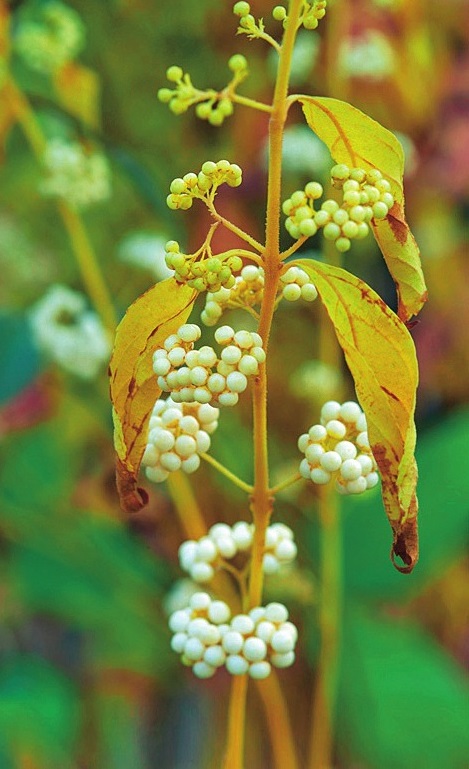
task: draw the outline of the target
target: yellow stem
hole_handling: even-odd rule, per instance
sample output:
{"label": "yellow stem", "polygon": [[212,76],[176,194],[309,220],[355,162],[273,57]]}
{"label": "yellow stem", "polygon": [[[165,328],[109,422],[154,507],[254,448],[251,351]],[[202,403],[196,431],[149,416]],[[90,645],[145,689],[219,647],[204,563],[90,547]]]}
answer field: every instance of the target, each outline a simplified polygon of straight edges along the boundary
{"label": "yellow stem", "polygon": [[257,690],[263,704],[276,769],[299,769],[299,764],[289,716],[282,690],[276,673],[272,671],[271,675],[263,681],[257,682]]}
{"label": "yellow stem", "polygon": [[[269,160],[266,223],[266,247],[258,249],[264,253],[265,285],[259,324],[259,333],[267,350],[275,306],[279,276],[280,255],[279,248],[279,219],[281,196],[282,141],[287,112],[286,106],[292,55],[303,0],[290,0],[289,17],[282,42],[269,127]],[[253,390],[254,488],[251,498],[251,507],[255,528],[253,541],[249,588],[249,603],[250,607],[260,605],[262,598],[263,576],[262,564],[264,551],[265,533],[272,512],[273,502],[269,487],[269,477],[267,435],[267,375],[264,363],[254,381]],[[227,751],[224,769],[243,769],[244,728],[247,686],[246,675],[233,680],[229,712]]]}
{"label": "yellow stem", "polygon": [[204,519],[197,502],[186,474],[181,471],[174,473],[170,473],[167,480],[167,486],[182,527],[186,535],[190,539],[197,540],[206,534],[207,527]]}
{"label": "yellow stem", "polygon": [[[114,331],[117,324],[117,318],[108,289],[103,277],[96,257],[79,214],[64,201],[58,200],[57,206],[67,232],[80,270],[83,283],[92,302],[103,323],[110,331]],[[11,79],[6,89],[6,93],[18,121],[38,161],[42,163],[47,143],[33,111],[26,97]]]}
{"label": "yellow stem", "polygon": [[333,488],[321,487],[318,508],[321,527],[321,547],[320,586],[321,596],[319,612],[319,622],[321,637],[321,645],[315,687],[313,694],[309,760],[308,769],[329,769],[332,765],[334,707],[337,685],[338,657],[340,642],[341,584],[341,536],[339,503],[338,496]]}
{"label": "yellow stem", "polygon": [[292,246],[285,251],[280,254],[282,261],[286,260],[290,256],[294,254],[306,241],[309,238],[306,236],[301,236]]}
{"label": "yellow stem", "polygon": [[247,97],[244,97],[238,94],[232,94],[230,98],[234,102],[262,111],[271,113],[272,109],[272,106],[258,101]]}
{"label": "yellow stem", "polygon": [[293,484],[302,479],[302,475],[298,472],[293,475],[287,478],[270,489],[271,496],[274,496],[280,491],[286,488]]}
{"label": "yellow stem", "polygon": [[202,454],[200,454],[201,458],[205,460],[209,464],[210,464],[222,474],[230,480],[237,486],[250,495],[253,491],[253,487],[240,479],[238,477],[210,455],[205,453]]}

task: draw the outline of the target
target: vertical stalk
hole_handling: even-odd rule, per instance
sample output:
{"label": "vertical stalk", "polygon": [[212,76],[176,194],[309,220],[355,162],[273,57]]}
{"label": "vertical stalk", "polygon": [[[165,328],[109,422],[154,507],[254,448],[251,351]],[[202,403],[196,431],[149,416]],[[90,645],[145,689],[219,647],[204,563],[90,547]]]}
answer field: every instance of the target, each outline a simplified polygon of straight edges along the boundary
{"label": "vertical stalk", "polygon": [[[281,189],[282,149],[283,132],[287,114],[287,99],[292,56],[303,0],[291,0],[289,8],[289,19],[284,33],[280,54],[269,127],[269,158],[264,261],[265,283],[258,331],[267,352],[279,277],[280,253],[279,244]],[[262,598],[263,576],[262,565],[265,534],[272,512],[273,500],[269,491],[269,475],[267,433],[267,376],[266,365],[262,364],[253,386],[254,489],[251,498],[251,509],[255,526],[252,553],[249,588],[249,606],[260,605]],[[246,675],[233,680],[229,713],[227,753],[223,769],[243,769],[244,729],[247,686]]]}
{"label": "vertical stalk", "polygon": [[[89,297],[104,325],[109,331],[114,332],[117,322],[117,318],[109,292],[82,221],[78,213],[64,201],[59,201],[57,206],[64,225],[67,231],[83,282]],[[6,93],[13,111],[33,152],[41,164],[47,142],[37,121],[34,112],[25,96],[11,79],[6,89]]]}

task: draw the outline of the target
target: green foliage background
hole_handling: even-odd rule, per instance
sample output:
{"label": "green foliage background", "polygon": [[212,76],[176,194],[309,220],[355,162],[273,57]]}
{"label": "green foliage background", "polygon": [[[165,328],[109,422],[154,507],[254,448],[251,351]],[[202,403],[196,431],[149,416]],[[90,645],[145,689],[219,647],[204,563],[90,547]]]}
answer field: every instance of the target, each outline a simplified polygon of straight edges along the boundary
{"label": "green foliage background", "polygon": [[[0,765],[1,769],[96,767],[100,769],[219,767],[229,682],[222,674],[208,684],[194,680],[170,651],[163,601],[180,575],[176,554],[183,534],[165,487],[153,487],[149,507],[129,521],[120,512],[114,488],[111,423],[105,370],[94,382],[82,382],[45,360],[35,345],[26,313],[51,284],[59,282],[83,290],[70,246],[53,204],[37,194],[40,169],[17,125],[4,136],[0,198],[0,465],[1,600],[0,605]],[[306,49],[295,86],[302,91],[345,98],[405,136],[413,150],[407,189],[408,215],[420,243],[431,297],[414,332],[422,369],[418,416],[421,561],[410,578],[395,573],[388,559],[389,533],[378,492],[343,503],[343,617],[336,715],[335,766],[346,769],[463,769],[468,766],[467,693],[463,669],[468,660],[467,565],[469,394],[467,265],[462,243],[467,239],[468,163],[461,146],[469,65],[469,29],[462,0],[443,11],[439,2],[355,3],[352,19],[349,4],[335,0],[316,47]],[[81,62],[98,75],[100,123],[92,127],[63,108],[48,79],[33,72],[16,56],[12,59],[13,74],[29,98],[46,135],[95,141],[107,154],[113,173],[113,198],[84,216],[119,315],[155,278],[151,271],[130,266],[118,258],[124,237],[141,232],[195,246],[207,222],[190,215],[175,215],[164,206],[169,180],[207,160],[227,156],[245,169],[243,191],[227,197],[226,210],[262,237],[266,119],[239,107],[221,129],[213,129],[190,114],[178,119],[155,99],[168,64],[179,63],[200,86],[224,86],[227,58],[237,51],[248,56],[252,73],[244,93],[267,99],[273,76],[262,45],[235,38],[230,5],[209,0],[74,1],[66,4],[80,12],[88,36]],[[296,667],[281,676],[302,760],[306,760],[309,703],[317,664],[318,532],[312,493],[286,492],[280,496],[275,515],[294,527],[300,544],[299,572],[289,586],[273,580],[270,591],[287,599],[304,638]],[[307,358],[314,358],[317,310],[285,310],[274,334],[271,389],[271,452],[274,469],[294,467],[296,436],[317,419],[320,402],[335,394],[310,391],[297,372]],[[392,43],[399,66],[384,84],[342,74],[335,57],[353,21],[363,30],[378,28]],[[222,419],[212,444],[214,455],[245,479],[251,478],[250,407],[246,403]],[[230,523],[248,514],[240,508],[240,495],[204,467],[196,477],[195,494],[209,525],[222,517]],[[393,304],[393,289],[376,249],[369,242],[352,252],[346,264]],[[248,725],[248,767],[262,769],[272,766],[260,704],[252,697]],[[309,180],[312,171],[292,163],[285,170],[286,193]],[[414,77],[399,75],[412,40]],[[318,180],[324,175],[324,153],[316,143],[309,151],[317,154]],[[14,22],[37,3],[13,3]],[[271,4],[259,0],[252,8],[268,20]],[[422,95],[421,82],[432,83]]]}

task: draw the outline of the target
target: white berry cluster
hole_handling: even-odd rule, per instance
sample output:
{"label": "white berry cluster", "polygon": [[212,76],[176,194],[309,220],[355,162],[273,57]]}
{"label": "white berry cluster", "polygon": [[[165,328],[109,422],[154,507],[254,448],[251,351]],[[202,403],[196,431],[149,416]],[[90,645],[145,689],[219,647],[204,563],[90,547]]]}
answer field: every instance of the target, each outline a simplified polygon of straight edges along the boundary
{"label": "white berry cluster", "polygon": [[[205,307],[201,314],[201,321],[208,326],[212,326],[217,323],[226,308],[252,308],[261,303],[264,289],[264,269],[256,265],[246,265],[241,271],[240,275],[236,276],[233,287],[223,287],[216,291],[208,291]],[[287,268],[280,278],[279,297],[291,302],[300,299],[311,302],[317,297],[317,291],[306,272],[298,267],[292,266]]]}
{"label": "white berry cluster", "polygon": [[[188,540],[182,543],[179,549],[179,560],[182,569],[186,571],[195,582],[206,583],[212,580],[218,568],[222,568],[225,561],[230,561],[240,554],[250,556],[254,532],[254,526],[244,521],[239,521],[231,527],[224,523],[218,523],[211,527],[207,535],[197,540]],[[291,529],[282,523],[276,523],[269,526],[266,531],[263,564],[263,569],[266,574],[277,573],[281,566],[292,562],[297,554],[297,547],[293,540],[293,533]]]}
{"label": "white berry cluster", "polygon": [[211,678],[218,668],[225,666],[227,671],[233,675],[248,675],[254,679],[266,679],[271,672],[272,667],[284,668],[291,666],[295,659],[295,647],[298,635],[297,627],[288,620],[288,611],[283,604],[273,602],[264,607],[256,607],[247,614],[239,614],[232,618],[230,609],[226,603],[212,599],[207,593],[200,592],[193,595],[187,608],[174,612],[169,619],[169,626],[174,635],[171,642],[172,649],[181,656],[182,662],[190,667],[198,678]]}
{"label": "white berry cluster", "polygon": [[371,451],[368,438],[366,418],[357,402],[349,401],[341,404],[335,401],[327,401],[321,409],[321,423],[312,426],[307,433],[301,435],[298,441],[299,450],[306,455],[300,464],[300,472],[303,477],[321,485],[326,484],[335,477],[337,491],[343,494],[359,494],[377,485],[379,478],[377,471],[377,466]]}
{"label": "white berry cluster", "polygon": [[56,284],[50,287],[47,292],[29,311],[29,318],[35,340],[39,348],[51,359],[65,370],[83,379],[91,380],[107,365],[112,347],[112,340],[96,314],[87,308],[87,298],[82,294],[62,285]]}
{"label": "white berry cluster", "polygon": [[369,232],[369,221],[384,219],[395,202],[390,190],[390,185],[378,169],[372,169],[367,172],[360,168],[350,168],[344,164],[338,164],[331,169],[331,180],[334,187],[343,191],[343,205],[332,199],[325,200],[317,212],[314,208],[314,201],[323,195],[323,187],[315,182],[308,183],[304,189],[295,191],[283,204],[283,210],[287,217],[285,225],[292,237],[313,236],[321,228],[326,239],[334,242],[338,251],[345,252],[351,248],[351,240],[365,238]]}
{"label": "white berry cluster", "polygon": [[160,389],[171,394],[173,401],[186,403],[197,402],[203,404],[213,402],[225,406],[234,406],[238,402],[239,394],[246,390],[249,377],[255,376],[259,370],[259,364],[265,362],[265,353],[262,347],[262,339],[257,333],[241,330],[236,332],[229,326],[220,326],[215,333],[215,340],[224,348],[219,359],[211,346],[203,346],[195,351],[194,344],[201,336],[201,328],[194,324],[185,324],[165,340],[163,347],[156,350],[153,356],[153,369],[158,378],[158,385]]}
{"label": "white berry cluster", "polygon": [[106,157],[97,150],[90,152],[77,142],[70,142],[55,138],[48,143],[43,158],[46,174],[46,178],[40,183],[40,190],[44,195],[63,199],[74,208],[81,210],[108,199],[111,194],[110,167]]}
{"label": "white berry cluster", "polygon": [[204,199],[209,192],[211,198],[221,184],[225,183],[232,187],[238,187],[242,182],[242,169],[237,165],[231,163],[227,160],[221,160],[217,162],[206,161],[198,174],[191,172],[186,174],[181,178],[177,178],[172,181],[170,187],[170,193],[166,200],[168,207],[174,210],[179,209],[186,210],[191,208],[194,199]]}
{"label": "white berry cluster", "polygon": [[235,284],[235,278],[232,272],[238,272],[242,266],[242,261],[239,256],[233,255],[226,258],[221,255],[216,257],[203,251],[192,255],[183,254],[177,241],[167,241],[165,248],[166,252],[165,259],[168,268],[175,271],[174,278],[180,283],[185,283],[199,291],[206,291],[217,292],[223,289],[231,289]]}
{"label": "white berry cluster", "polygon": [[80,17],[77,12],[68,6],[55,0],[38,5],[34,12],[25,12],[21,18],[14,34],[14,47],[26,64],[36,71],[47,74],[52,74],[58,70],[65,64],[75,58],[83,49],[85,41],[85,29]]}
{"label": "white berry cluster", "polygon": [[210,447],[210,436],[218,426],[219,410],[208,404],[194,404],[178,403],[169,398],[165,400],[160,399],[156,401],[150,418],[148,440],[142,460],[147,478],[154,482],[164,482],[170,473],[180,469],[189,474],[195,472],[200,465],[200,454],[206,453]]}
{"label": "white berry cluster", "polygon": [[[305,29],[310,30],[316,29],[320,20],[325,16],[327,3],[326,0],[313,0],[313,2],[305,2],[303,12],[300,18],[300,23]],[[279,5],[274,7],[272,14],[274,19],[278,21],[282,21],[285,27],[288,17],[286,7]]]}

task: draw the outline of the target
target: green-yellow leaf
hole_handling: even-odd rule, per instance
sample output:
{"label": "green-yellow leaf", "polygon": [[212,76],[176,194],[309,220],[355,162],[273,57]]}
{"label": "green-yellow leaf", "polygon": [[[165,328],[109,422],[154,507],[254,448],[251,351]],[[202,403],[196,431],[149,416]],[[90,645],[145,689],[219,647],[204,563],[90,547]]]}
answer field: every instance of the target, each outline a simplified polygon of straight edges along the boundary
{"label": "green-yellow leaf", "polygon": [[54,85],[60,105],[72,115],[82,121],[85,125],[94,129],[98,129],[100,124],[100,108],[99,104],[100,90],[99,78],[94,71],[76,62],[67,62],[59,71],[54,74]]}
{"label": "green-yellow leaf", "polygon": [[405,219],[403,181],[404,157],[401,145],[393,134],[367,115],[346,102],[326,97],[302,97],[301,102],[308,125],[327,146],[335,162],[368,169],[377,168],[390,183],[395,203],[386,219],[371,223],[377,241],[390,272],[396,284],[399,299],[398,314],[401,319],[406,321],[419,312],[427,298],[427,291],[421,267],[419,249]]}
{"label": "green-yellow leaf", "polygon": [[137,299],[129,308],[117,329],[115,343],[110,365],[110,391],[113,408],[114,430],[114,442],[117,455],[117,485],[123,509],[130,512],[140,509],[147,501],[146,493],[137,487],[137,480],[141,462],[147,439],[147,426],[152,409],[161,392],[157,385],[157,378],[152,369],[152,356],[156,348],[161,346],[167,336],[175,332],[188,319],[195,300],[196,292],[187,286],[178,284],[172,277],[157,284]]}
{"label": "green-yellow leaf", "polygon": [[[307,272],[316,286],[321,300],[333,325],[348,366],[354,379],[356,392],[367,419],[370,444],[382,477],[382,496],[387,515],[394,533],[394,539],[391,556],[397,569],[410,573],[418,559],[417,515],[418,507],[416,494],[417,470],[414,454],[416,438],[414,418],[418,372],[414,343],[407,328],[399,318],[367,284],[343,269],[311,260],[294,261]],[[402,559],[404,567],[395,563],[396,555]]]}

